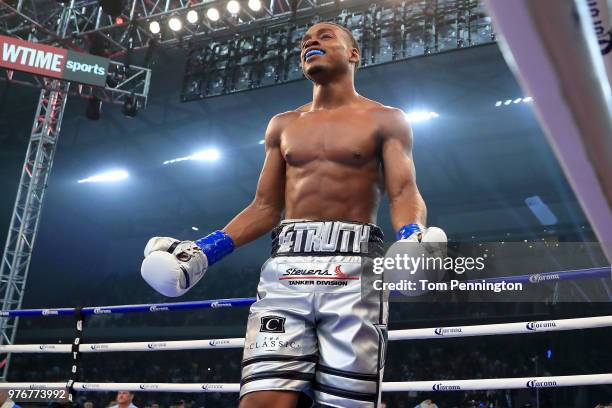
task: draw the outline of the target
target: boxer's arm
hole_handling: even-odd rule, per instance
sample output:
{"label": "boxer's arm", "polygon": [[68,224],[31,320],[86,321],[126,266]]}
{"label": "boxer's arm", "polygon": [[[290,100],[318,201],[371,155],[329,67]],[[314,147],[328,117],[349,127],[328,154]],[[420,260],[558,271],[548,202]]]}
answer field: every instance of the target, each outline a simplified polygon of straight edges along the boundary
{"label": "boxer's arm", "polygon": [[279,223],[284,207],[285,175],[285,161],[280,150],[280,135],[285,125],[290,118],[291,113],[276,115],[269,123],[265,136],[265,159],[258,183],[253,201],[223,229],[232,239],[236,247],[243,245],[255,239],[268,232]]}
{"label": "boxer's arm", "polygon": [[396,231],[405,225],[414,223],[426,226],[426,218],[427,212],[425,203],[419,191],[416,183],[415,168],[412,155],[412,132],[403,112],[397,109],[391,109],[387,108],[383,122],[382,135],[383,139],[382,154],[386,190],[389,198],[392,224]]}

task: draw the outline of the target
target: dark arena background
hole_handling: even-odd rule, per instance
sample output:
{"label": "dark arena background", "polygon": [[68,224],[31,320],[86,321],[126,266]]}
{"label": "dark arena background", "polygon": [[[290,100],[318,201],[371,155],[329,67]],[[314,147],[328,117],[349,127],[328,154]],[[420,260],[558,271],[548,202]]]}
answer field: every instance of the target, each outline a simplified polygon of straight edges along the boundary
{"label": "dark arena background", "polygon": [[[53,143],[52,168],[36,196],[43,197],[40,208],[30,203],[38,221],[31,224],[32,251],[23,247],[25,264],[9,267],[10,254],[4,253],[2,271],[3,310],[141,304],[255,297],[261,264],[270,256],[270,237],[264,236],[210,268],[200,283],[180,299],[170,299],[156,293],[139,275],[144,246],[152,235],[194,240],[224,226],[252,200],[264,157],[263,135],[270,117],[303,105],[312,99],[312,84],[301,74],[299,41],[306,29],[316,21],[335,21],[353,30],[362,48],[362,65],[356,73],[356,89],[361,95],[405,111],[415,137],[413,150],[418,185],[428,208],[428,223],[445,229],[450,242],[472,248],[481,243],[596,245],[598,240],[537,119],[532,98],[523,91],[501,53],[495,28],[483,4],[466,0],[362,1],[274,0],[269,4],[239,2],[240,10],[227,11],[225,1],[36,1],[0,1],[0,35],[95,55],[111,61],[105,87],[48,79],[4,67],[0,72],[0,242],[8,242],[14,218],[27,149],[30,145],[42,87],[59,86],[67,102]],[[544,377],[611,373],[612,323],[598,327],[563,331],[390,341],[386,358],[384,382]],[[609,278],[548,283],[550,291],[536,299],[510,301],[466,300],[433,295],[390,304],[390,330],[547,321],[612,315],[612,286]],[[239,383],[241,348],[143,352],[82,353],[78,359],[78,381],[108,383]],[[151,342],[244,337],[248,307],[220,307],[152,313],[102,313],[85,316],[80,343]],[[512,389],[382,392],[386,408],[417,407],[595,407],[612,401],[611,384]],[[74,341],[76,316],[40,315],[2,318],[2,344],[70,345]],[[9,353],[2,349],[2,382],[65,382],[72,377],[72,354]],[[136,407],[225,408],[238,406],[237,393],[153,392],[144,388],[133,395]],[[116,392],[76,392],[74,405],[101,408],[116,404]],[[598,248],[570,266],[549,259],[549,271],[606,267]],[[381,204],[377,222],[390,242],[394,236],[386,197]],[[513,275],[535,274],[525,262]],[[187,19],[189,10],[196,12],[194,23]]]}

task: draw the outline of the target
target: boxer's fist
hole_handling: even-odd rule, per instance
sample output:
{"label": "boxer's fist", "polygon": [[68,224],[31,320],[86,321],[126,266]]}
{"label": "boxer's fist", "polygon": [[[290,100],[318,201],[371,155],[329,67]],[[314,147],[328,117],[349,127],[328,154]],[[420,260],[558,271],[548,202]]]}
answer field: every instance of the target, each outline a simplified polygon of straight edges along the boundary
{"label": "boxer's fist", "polygon": [[175,297],[183,295],[203,277],[208,267],[208,261],[206,256],[198,246],[193,241],[179,241],[175,239],[166,237],[153,237],[147,244],[144,252],[145,258],[142,264],[141,273],[144,280],[159,293],[169,297]]}

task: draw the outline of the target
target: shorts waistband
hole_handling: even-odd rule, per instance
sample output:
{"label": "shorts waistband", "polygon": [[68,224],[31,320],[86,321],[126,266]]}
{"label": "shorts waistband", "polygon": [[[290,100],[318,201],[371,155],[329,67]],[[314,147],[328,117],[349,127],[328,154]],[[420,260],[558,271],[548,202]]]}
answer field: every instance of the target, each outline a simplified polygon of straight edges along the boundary
{"label": "shorts waistband", "polygon": [[374,224],[346,221],[285,220],[272,231],[272,257],[279,256],[296,256],[313,255],[317,256],[346,255],[380,256],[383,250],[383,234],[381,229]]}

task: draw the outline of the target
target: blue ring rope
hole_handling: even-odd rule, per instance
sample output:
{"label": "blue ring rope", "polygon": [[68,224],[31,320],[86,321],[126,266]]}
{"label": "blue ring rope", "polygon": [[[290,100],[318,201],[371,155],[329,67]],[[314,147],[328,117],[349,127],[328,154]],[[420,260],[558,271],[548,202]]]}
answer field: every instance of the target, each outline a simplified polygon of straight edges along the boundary
{"label": "blue ring rope", "polygon": [[[255,302],[257,298],[235,298],[231,299],[225,299],[181,302],[107,306],[87,307],[82,308],[82,315],[98,315],[124,313],[143,313],[180,310],[211,309],[231,307],[247,307]],[[605,278],[611,278],[611,267],[599,267],[595,268],[522,275],[505,277],[487,278],[463,281],[461,282],[489,282],[493,283],[505,281],[507,283],[524,283],[528,284],[541,283],[552,283],[560,281]],[[6,311],[0,311],[0,317],[47,316],[73,316],[76,308],[56,308],[54,309],[26,309]]]}

